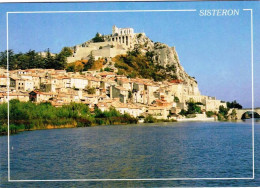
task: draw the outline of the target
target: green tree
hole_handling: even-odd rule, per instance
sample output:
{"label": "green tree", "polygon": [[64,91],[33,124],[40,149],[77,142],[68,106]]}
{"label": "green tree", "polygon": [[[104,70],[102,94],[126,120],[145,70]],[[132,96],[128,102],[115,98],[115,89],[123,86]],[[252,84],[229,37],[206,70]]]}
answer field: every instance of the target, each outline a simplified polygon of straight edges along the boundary
{"label": "green tree", "polygon": [[174,96],[174,102],[179,103],[180,101],[178,97]]}
{"label": "green tree", "polygon": [[6,68],[7,66],[7,54],[5,50],[4,52],[0,52],[0,67]]}
{"label": "green tree", "polygon": [[[44,62],[44,58],[37,53],[33,50],[29,50],[27,53],[23,54],[21,53],[16,55],[18,56],[17,59],[20,59],[20,66],[17,62],[19,68],[23,69],[34,68],[45,68]],[[19,57],[23,57],[24,59],[23,61],[22,58]]]}
{"label": "green tree", "polygon": [[225,108],[222,104],[219,108],[218,117],[219,120],[225,120],[229,117],[227,117],[229,110],[229,108]]}
{"label": "green tree", "polygon": [[[14,52],[12,51],[14,50],[8,50],[8,55],[9,59],[8,57],[9,67],[8,66],[9,70],[12,70],[17,69],[16,58],[16,56]],[[1,53],[1,66],[4,66],[2,67],[7,68],[7,51],[5,51]]]}
{"label": "green tree", "polygon": [[30,63],[30,59],[29,56],[25,54],[20,53],[16,55],[16,59],[15,61],[16,67],[21,69],[25,69],[29,68],[31,61]]}
{"label": "green tree", "polygon": [[225,108],[222,104],[220,107],[219,105],[219,113],[224,115],[225,116],[228,114],[229,108]]}
{"label": "green tree", "polygon": [[25,55],[27,56],[28,60],[28,67],[26,68],[37,68],[37,53],[33,50],[29,50]]}
{"label": "green tree", "polygon": [[64,56],[67,57],[71,56],[73,53],[71,49],[72,48],[66,47],[64,47],[59,54]]}
{"label": "green tree", "polygon": [[55,56],[55,62],[53,66],[54,69],[65,69],[65,68],[67,64],[67,57],[71,56],[73,54],[71,49],[68,47],[64,47],[61,51],[60,53]]}
{"label": "green tree", "polygon": [[[51,56],[49,50],[48,51],[47,57],[45,58],[40,55],[33,50],[29,50],[29,51],[25,53],[21,53],[15,54],[12,49],[8,51],[9,59],[9,70],[20,69],[42,68],[55,68],[55,65],[54,60]],[[6,68],[7,66],[7,51],[0,53],[0,67]]]}
{"label": "green tree", "polygon": [[95,36],[92,40],[94,43],[100,42],[104,42],[105,41],[103,36],[97,32]]}
{"label": "green tree", "polygon": [[51,54],[49,48],[48,48],[46,52],[47,53],[45,58],[44,59],[45,64],[45,68],[50,69],[54,67],[54,59]]}
{"label": "green tree", "polygon": [[85,71],[91,69],[91,68],[93,65],[95,61],[94,57],[92,53],[91,51],[88,62],[86,63],[85,63],[83,71],[84,70]]}
{"label": "green tree", "polygon": [[201,113],[201,109],[196,103],[192,102],[188,102],[187,105],[188,103],[188,109],[187,113],[190,114],[192,114]]}
{"label": "green tree", "polygon": [[235,108],[242,109],[242,105],[236,102],[238,101],[235,100],[231,102],[227,102],[227,107],[230,108]]}
{"label": "green tree", "polygon": [[54,62],[52,68],[59,70],[65,69],[66,65],[67,65],[67,60],[66,56],[65,56],[61,54],[57,54],[55,57]]}

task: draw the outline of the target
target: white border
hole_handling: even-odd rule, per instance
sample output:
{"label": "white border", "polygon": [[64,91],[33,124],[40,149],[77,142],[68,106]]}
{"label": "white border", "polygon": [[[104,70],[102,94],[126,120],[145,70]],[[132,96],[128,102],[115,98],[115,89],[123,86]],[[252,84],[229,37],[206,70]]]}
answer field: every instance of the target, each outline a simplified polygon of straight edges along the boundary
{"label": "white border", "polygon": [[252,165],[253,175],[253,179],[255,176],[255,166],[254,162],[255,164],[254,157],[254,144],[255,146],[254,141],[254,68],[253,59],[254,61],[253,52],[253,9],[242,9],[245,11],[250,11],[251,15],[251,70],[252,76],[251,74],[252,86],[251,84],[252,88],[252,113],[253,111],[252,116]]}
{"label": "white border", "polygon": [[[8,110],[8,182],[70,182],[97,181],[152,181],[158,181],[181,180],[251,180],[255,178],[254,151],[254,95],[254,87],[253,60],[253,9],[243,9],[243,11],[250,11],[251,15],[251,64],[252,78],[251,76],[252,82],[252,118],[252,173],[252,177],[240,178],[151,178],[129,179],[125,179],[127,178],[121,179],[64,179],[42,180],[11,180],[10,173],[10,149],[9,116],[9,79],[7,79],[8,81],[7,88],[8,92],[7,90]],[[11,14],[26,14],[49,13],[84,13],[89,12],[87,13],[100,12],[106,13],[115,12],[195,12],[198,10],[194,9],[180,9],[178,10],[115,10],[93,11],[36,11],[14,12],[6,12],[6,22],[7,30],[6,28],[7,34],[7,77],[9,78],[9,52],[8,54],[9,47],[8,43],[9,39],[8,32],[8,15]]]}

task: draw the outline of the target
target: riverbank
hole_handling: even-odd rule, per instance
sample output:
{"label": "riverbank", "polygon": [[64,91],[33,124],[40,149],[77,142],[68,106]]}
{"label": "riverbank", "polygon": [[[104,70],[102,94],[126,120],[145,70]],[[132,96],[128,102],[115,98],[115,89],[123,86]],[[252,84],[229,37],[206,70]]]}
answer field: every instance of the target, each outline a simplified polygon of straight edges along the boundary
{"label": "riverbank", "polygon": [[[72,124],[67,124],[65,125],[58,125],[60,126],[54,125],[48,125],[45,127],[38,127],[40,128],[35,127],[30,129],[18,128],[20,127],[14,128],[13,124],[12,126],[11,124],[9,128],[11,136],[13,134],[17,134],[21,132],[28,131],[42,130],[55,129],[61,129],[70,128],[74,128],[78,127]],[[8,134],[8,127],[6,126],[1,126],[1,130],[0,135],[3,136]]]}
{"label": "riverbank", "polygon": [[[111,117],[110,120],[109,120],[105,118],[96,120],[97,123],[88,124],[85,126],[86,124],[82,124],[82,122],[80,123],[75,120],[71,124],[53,125],[49,124],[40,126],[41,127],[30,125],[28,128],[28,125],[26,129],[24,125],[19,125],[10,124],[9,130],[11,135],[26,131],[44,130],[53,129],[59,129],[72,128],[91,127],[99,126],[116,125],[135,125],[145,123],[153,123],[172,122],[177,122],[176,120],[160,119],[154,119],[156,118],[150,119],[146,119],[146,121],[139,121],[136,119],[134,120],[137,120],[132,122],[124,121],[111,121],[111,118],[118,118],[116,117]],[[0,125],[0,136],[3,136],[8,134],[8,131],[7,133],[8,128],[6,124],[3,126],[4,125]],[[103,122],[103,123],[101,123],[99,122]],[[104,122],[108,122],[106,123],[104,123]]]}
{"label": "riverbank", "polygon": [[217,120],[213,117],[209,117],[211,118],[190,118],[176,119],[178,122],[185,122],[200,121],[204,122],[211,121],[215,121]]}
{"label": "riverbank", "polygon": [[[119,125],[133,125],[141,124],[146,123],[144,124],[155,123],[161,123],[188,122],[213,122],[227,122],[225,121],[219,121],[213,117],[211,118],[185,118],[174,120],[170,120],[156,119],[156,121],[145,121],[147,122],[141,121],[137,121],[136,123],[116,122],[112,123],[114,124],[93,124],[89,126],[80,126],[75,122],[72,124],[56,125],[52,125],[50,124],[39,127],[34,127],[27,129],[26,129],[22,126],[16,126],[12,124],[10,126],[10,135],[17,134],[26,131],[46,130],[53,129],[61,129],[74,128],[91,127],[100,126]],[[7,125],[2,126],[1,124],[0,126],[1,130],[0,131],[0,136],[4,136],[7,135],[7,131],[8,129]],[[238,121],[231,121],[227,121],[230,122],[239,122]],[[260,122],[260,120],[257,121]]]}
{"label": "riverbank", "polygon": [[[77,123],[72,124],[58,125],[51,125],[49,124],[45,126],[37,127],[27,128],[27,129],[22,126],[18,125],[16,126],[12,124],[9,126],[9,130],[11,135],[13,134],[17,134],[21,132],[28,131],[42,130],[57,129],[75,128],[88,127],[100,126],[115,125],[127,125],[131,124],[135,125],[139,123],[131,123],[119,122],[115,122],[112,124],[92,124],[88,126],[83,126],[77,125]],[[3,136],[8,134],[8,126],[6,125],[0,125],[0,136]]]}
{"label": "riverbank", "polygon": [[[127,113],[122,114],[114,108],[112,107],[108,110],[102,111],[97,107],[91,109],[86,105],[79,103],[71,103],[68,105],[64,105],[61,107],[57,108],[53,106],[49,103],[42,103],[38,104],[29,102],[21,102],[17,100],[11,100],[10,103],[9,119],[10,119],[9,125],[10,134],[14,134],[25,131],[48,129],[72,128],[77,127],[88,127],[100,125],[116,125],[135,124],[140,123],[140,119],[141,117],[144,123],[175,122],[178,121],[214,121],[217,117],[219,121],[223,118],[218,118],[217,114],[210,114],[214,117],[206,117],[210,115],[205,113],[188,114],[179,116],[179,118],[175,118],[169,117],[169,119],[158,119],[150,115],[136,118],[131,116]],[[7,105],[8,104],[4,103],[0,105],[0,135],[8,135],[7,116]]]}

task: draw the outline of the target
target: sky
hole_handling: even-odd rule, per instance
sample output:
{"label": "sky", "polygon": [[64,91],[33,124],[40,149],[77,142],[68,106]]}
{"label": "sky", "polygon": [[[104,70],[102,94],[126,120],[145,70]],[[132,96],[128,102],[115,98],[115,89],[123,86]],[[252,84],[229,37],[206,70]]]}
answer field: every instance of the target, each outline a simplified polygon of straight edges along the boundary
{"label": "sky", "polygon": [[[214,96],[218,99],[225,101],[231,101],[236,100],[245,107],[249,108],[252,107],[251,53],[250,16],[250,11],[243,11],[243,9],[253,9],[254,43],[254,105],[260,108],[260,75],[258,74],[260,69],[260,53],[259,33],[260,27],[260,2],[248,2],[244,1],[236,2],[128,2],[86,3],[20,3],[0,4],[0,51],[6,50],[6,40],[7,36],[6,23],[6,12],[31,11],[82,11],[117,10],[148,10],[195,9],[198,11],[192,12],[109,12],[103,13],[99,12],[83,13],[47,13],[27,14],[14,13],[8,14],[8,23],[9,49],[13,49],[16,52],[27,52],[28,50],[43,51],[49,48],[51,52],[57,53],[65,46],[73,46],[84,42],[94,37],[97,32],[104,34],[111,34],[113,24],[120,28],[129,27],[134,28],[135,32],[145,32],[148,37],[155,42],[163,42],[170,46],[175,46],[177,52],[182,66],[189,75],[196,78],[200,91],[202,95]],[[207,9],[239,9],[239,16],[208,16],[210,17],[199,16],[199,11]]]}

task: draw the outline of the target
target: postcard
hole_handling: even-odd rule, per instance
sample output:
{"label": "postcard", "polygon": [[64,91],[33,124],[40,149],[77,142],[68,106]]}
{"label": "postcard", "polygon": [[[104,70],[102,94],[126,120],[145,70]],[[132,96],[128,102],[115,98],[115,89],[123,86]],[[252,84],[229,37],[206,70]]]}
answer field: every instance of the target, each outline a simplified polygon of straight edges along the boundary
{"label": "postcard", "polygon": [[176,2],[172,1],[132,2],[86,2],[0,3],[0,135],[1,150],[0,163],[1,187],[184,187],[260,186],[258,167],[259,162],[258,139],[260,117],[259,58],[259,1]]}

